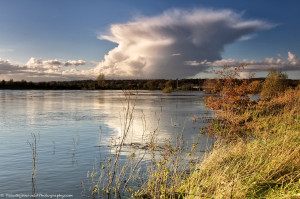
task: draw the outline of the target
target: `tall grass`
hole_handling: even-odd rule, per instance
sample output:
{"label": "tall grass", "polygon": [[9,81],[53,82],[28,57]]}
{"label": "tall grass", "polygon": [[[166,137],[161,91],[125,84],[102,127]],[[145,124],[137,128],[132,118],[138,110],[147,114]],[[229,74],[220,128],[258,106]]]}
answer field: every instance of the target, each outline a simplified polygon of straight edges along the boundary
{"label": "tall grass", "polygon": [[32,166],[31,177],[32,191],[32,195],[35,195],[37,187],[36,186],[35,179],[36,175],[37,159],[37,142],[39,139],[39,133],[38,136],[34,133],[32,133],[31,136],[32,137],[32,141],[27,141],[27,142],[29,145],[31,149],[32,153]]}
{"label": "tall grass", "polygon": [[[128,136],[131,129],[134,116],[136,100],[135,96],[128,92],[124,91],[125,100],[123,101],[124,105],[123,109],[120,114],[121,128],[121,135],[116,138],[112,138],[110,149],[110,155],[102,161],[98,167],[96,163],[93,167],[92,171],[87,173],[87,177],[88,181],[86,187],[83,180],[82,183],[83,189],[83,195],[86,197],[101,198],[104,196],[111,198],[121,197],[125,194],[126,190],[131,191],[131,189],[127,189],[128,185],[139,168],[138,167],[144,157],[144,155],[137,157],[135,151],[137,150],[133,150],[130,156],[125,162],[119,159],[123,151],[124,145],[125,147]],[[102,129],[100,129],[100,130],[102,134]]]}
{"label": "tall grass", "polygon": [[300,198],[300,119],[299,115],[300,111],[300,90],[289,90],[270,101],[261,101],[252,109],[247,111],[244,115],[251,116],[251,121],[246,122],[247,129],[255,138],[248,142],[241,140],[229,143],[220,141],[216,143],[213,149],[201,164],[197,165],[196,171],[188,178],[187,178],[179,190],[188,198],[289,198]]}
{"label": "tall grass", "polygon": [[27,141],[29,142],[27,142],[29,145],[31,149],[32,153],[32,170],[31,175],[32,179],[35,179],[36,166],[37,152],[37,138],[36,134],[33,133],[31,134],[32,138],[32,142]]}
{"label": "tall grass", "polygon": [[278,197],[277,198],[285,197],[288,198],[299,194],[299,177],[300,179],[299,167],[300,163],[299,158],[300,151],[299,144],[299,132],[294,131],[282,134],[267,142],[264,140],[256,140],[246,144],[242,142],[227,145],[219,144],[215,145],[214,149],[207,157],[204,162],[197,166],[197,170],[189,177],[181,188],[181,192],[190,198],[197,197],[220,198],[244,198],[248,197],[257,198],[263,197],[270,198]]}

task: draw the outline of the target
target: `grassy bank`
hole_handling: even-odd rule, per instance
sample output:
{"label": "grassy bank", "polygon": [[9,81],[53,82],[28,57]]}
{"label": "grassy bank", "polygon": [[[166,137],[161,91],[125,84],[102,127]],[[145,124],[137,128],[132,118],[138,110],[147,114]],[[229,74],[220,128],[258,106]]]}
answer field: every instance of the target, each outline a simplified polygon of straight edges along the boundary
{"label": "grassy bank", "polygon": [[238,124],[239,131],[247,131],[247,134],[251,133],[252,137],[251,141],[246,141],[242,139],[224,143],[224,141],[216,143],[212,150],[201,164],[197,165],[196,169],[178,188],[180,195],[190,198],[300,198],[300,90],[289,90],[275,98],[258,102],[254,107],[246,111],[237,118],[232,115],[227,117],[232,117],[234,124],[230,123],[230,125],[234,125]]}
{"label": "grassy bank", "polygon": [[[219,92],[227,95],[214,99],[209,98],[206,102],[218,108],[215,119],[202,132],[219,138],[202,161],[197,155],[197,142],[192,145],[190,150],[184,150],[185,145],[182,139],[182,134],[178,137],[177,146],[172,146],[167,143],[163,146],[158,146],[157,139],[158,128],[150,135],[144,153],[150,155],[149,168],[143,171],[142,175],[138,174],[144,155],[139,159],[138,151],[133,151],[127,162],[124,166],[117,160],[121,153],[121,148],[125,146],[122,141],[117,149],[100,167],[100,171],[92,171],[89,178],[90,183],[88,188],[86,197],[101,198],[105,195],[109,198],[199,198],[300,198],[300,91],[299,87],[276,93],[272,98],[265,97],[260,100],[251,100],[247,91],[248,86],[247,82],[240,83],[229,78],[227,87]],[[122,140],[126,139],[127,133],[131,127],[134,105],[129,101],[125,110],[124,131]],[[189,161],[185,160],[190,156]]]}

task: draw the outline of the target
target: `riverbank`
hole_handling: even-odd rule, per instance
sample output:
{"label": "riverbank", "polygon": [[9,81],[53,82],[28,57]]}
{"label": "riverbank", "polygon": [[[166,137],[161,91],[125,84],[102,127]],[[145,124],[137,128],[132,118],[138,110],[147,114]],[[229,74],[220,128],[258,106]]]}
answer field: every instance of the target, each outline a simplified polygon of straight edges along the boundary
{"label": "riverbank", "polygon": [[[243,135],[250,135],[249,140],[245,137],[221,139],[217,141],[201,163],[197,163],[192,169],[192,172],[185,175],[169,172],[168,167],[154,172],[154,177],[150,177],[146,186],[136,192],[136,198],[271,198],[300,198],[300,192],[300,89],[290,89],[271,99],[255,101],[255,103],[243,113],[237,114],[227,115],[227,120],[221,127],[229,128],[233,131],[239,132]],[[215,135],[223,135],[223,128],[215,127],[209,131],[214,131]],[[221,124],[218,119],[223,114],[217,116],[216,120],[212,122],[212,126]],[[164,184],[159,186],[157,183]],[[227,121],[231,119],[231,123]]]}
{"label": "riverbank", "polygon": [[269,100],[259,102],[253,109],[246,111],[243,115],[244,118],[252,118],[243,124],[247,133],[251,132],[254,139],[250,141],[239,140],[227,143],[222,142],[218,142],[202,163],[197,165],[196,169],[178,188],[178,194],[187,198],[300,198],[300,90],[289,90],[275,98]]}

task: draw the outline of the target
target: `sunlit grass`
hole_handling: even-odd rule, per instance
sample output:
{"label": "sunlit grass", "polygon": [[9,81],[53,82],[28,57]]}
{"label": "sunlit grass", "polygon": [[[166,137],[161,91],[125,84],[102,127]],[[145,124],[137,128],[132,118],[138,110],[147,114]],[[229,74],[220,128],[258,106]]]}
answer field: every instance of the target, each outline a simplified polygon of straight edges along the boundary
{"label": "sunlit grass", "polygon": [[188,198],[199,198],[203,197],[212,198],[300,198],[300,120],[299,116],[300,110],[300,90],[290,90],[269,101],[260,102],[255,109],[250,110],[244,114],[253,118],[247,125],[255,137],[252,141],[247,142],[243,141],[237,141],[228,143],[220,142],[216,143],[213,149],[201,164],[197,165],[196,171],[188,178],[185,181],[179,190],[184,195]]}

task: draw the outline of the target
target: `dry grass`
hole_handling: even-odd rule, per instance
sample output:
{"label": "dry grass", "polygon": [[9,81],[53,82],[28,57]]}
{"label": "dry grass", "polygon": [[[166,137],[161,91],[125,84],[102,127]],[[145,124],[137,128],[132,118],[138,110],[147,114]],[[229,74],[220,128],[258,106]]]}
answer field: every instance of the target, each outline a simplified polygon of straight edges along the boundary
{"label": "dry grass", "polygon": [[300,165],[300,150],[299,141],[300,133],[295,131],[285,133],[270,139],[270,141],[262,140],[256,140],[247,144],[242,142],[227,145],[217,144],[213,150],[208,156],[203,163],[198,166],[196,171],[190,176],[181,189],[181,192],[192,198],[199,198],[203,197],[216,198],[235,198],[258,197],[275,196],[280,198],[294,196],[299,193]]}
{"label": "dry grass", "polygon": [[248,117],[251,116],[252,120],[243,125],[257,137],[251,141],[247,142],[241,140],[232,142],[218,142],[202,163],[198,165],[196,170],[183,184],[180,189],[181,194],[189,198],[300,198],[300,119],[299,115],[300,111],[300,90],[290,90],[269,101],[260,102],[255,108],[248,111],[243,115]]}

